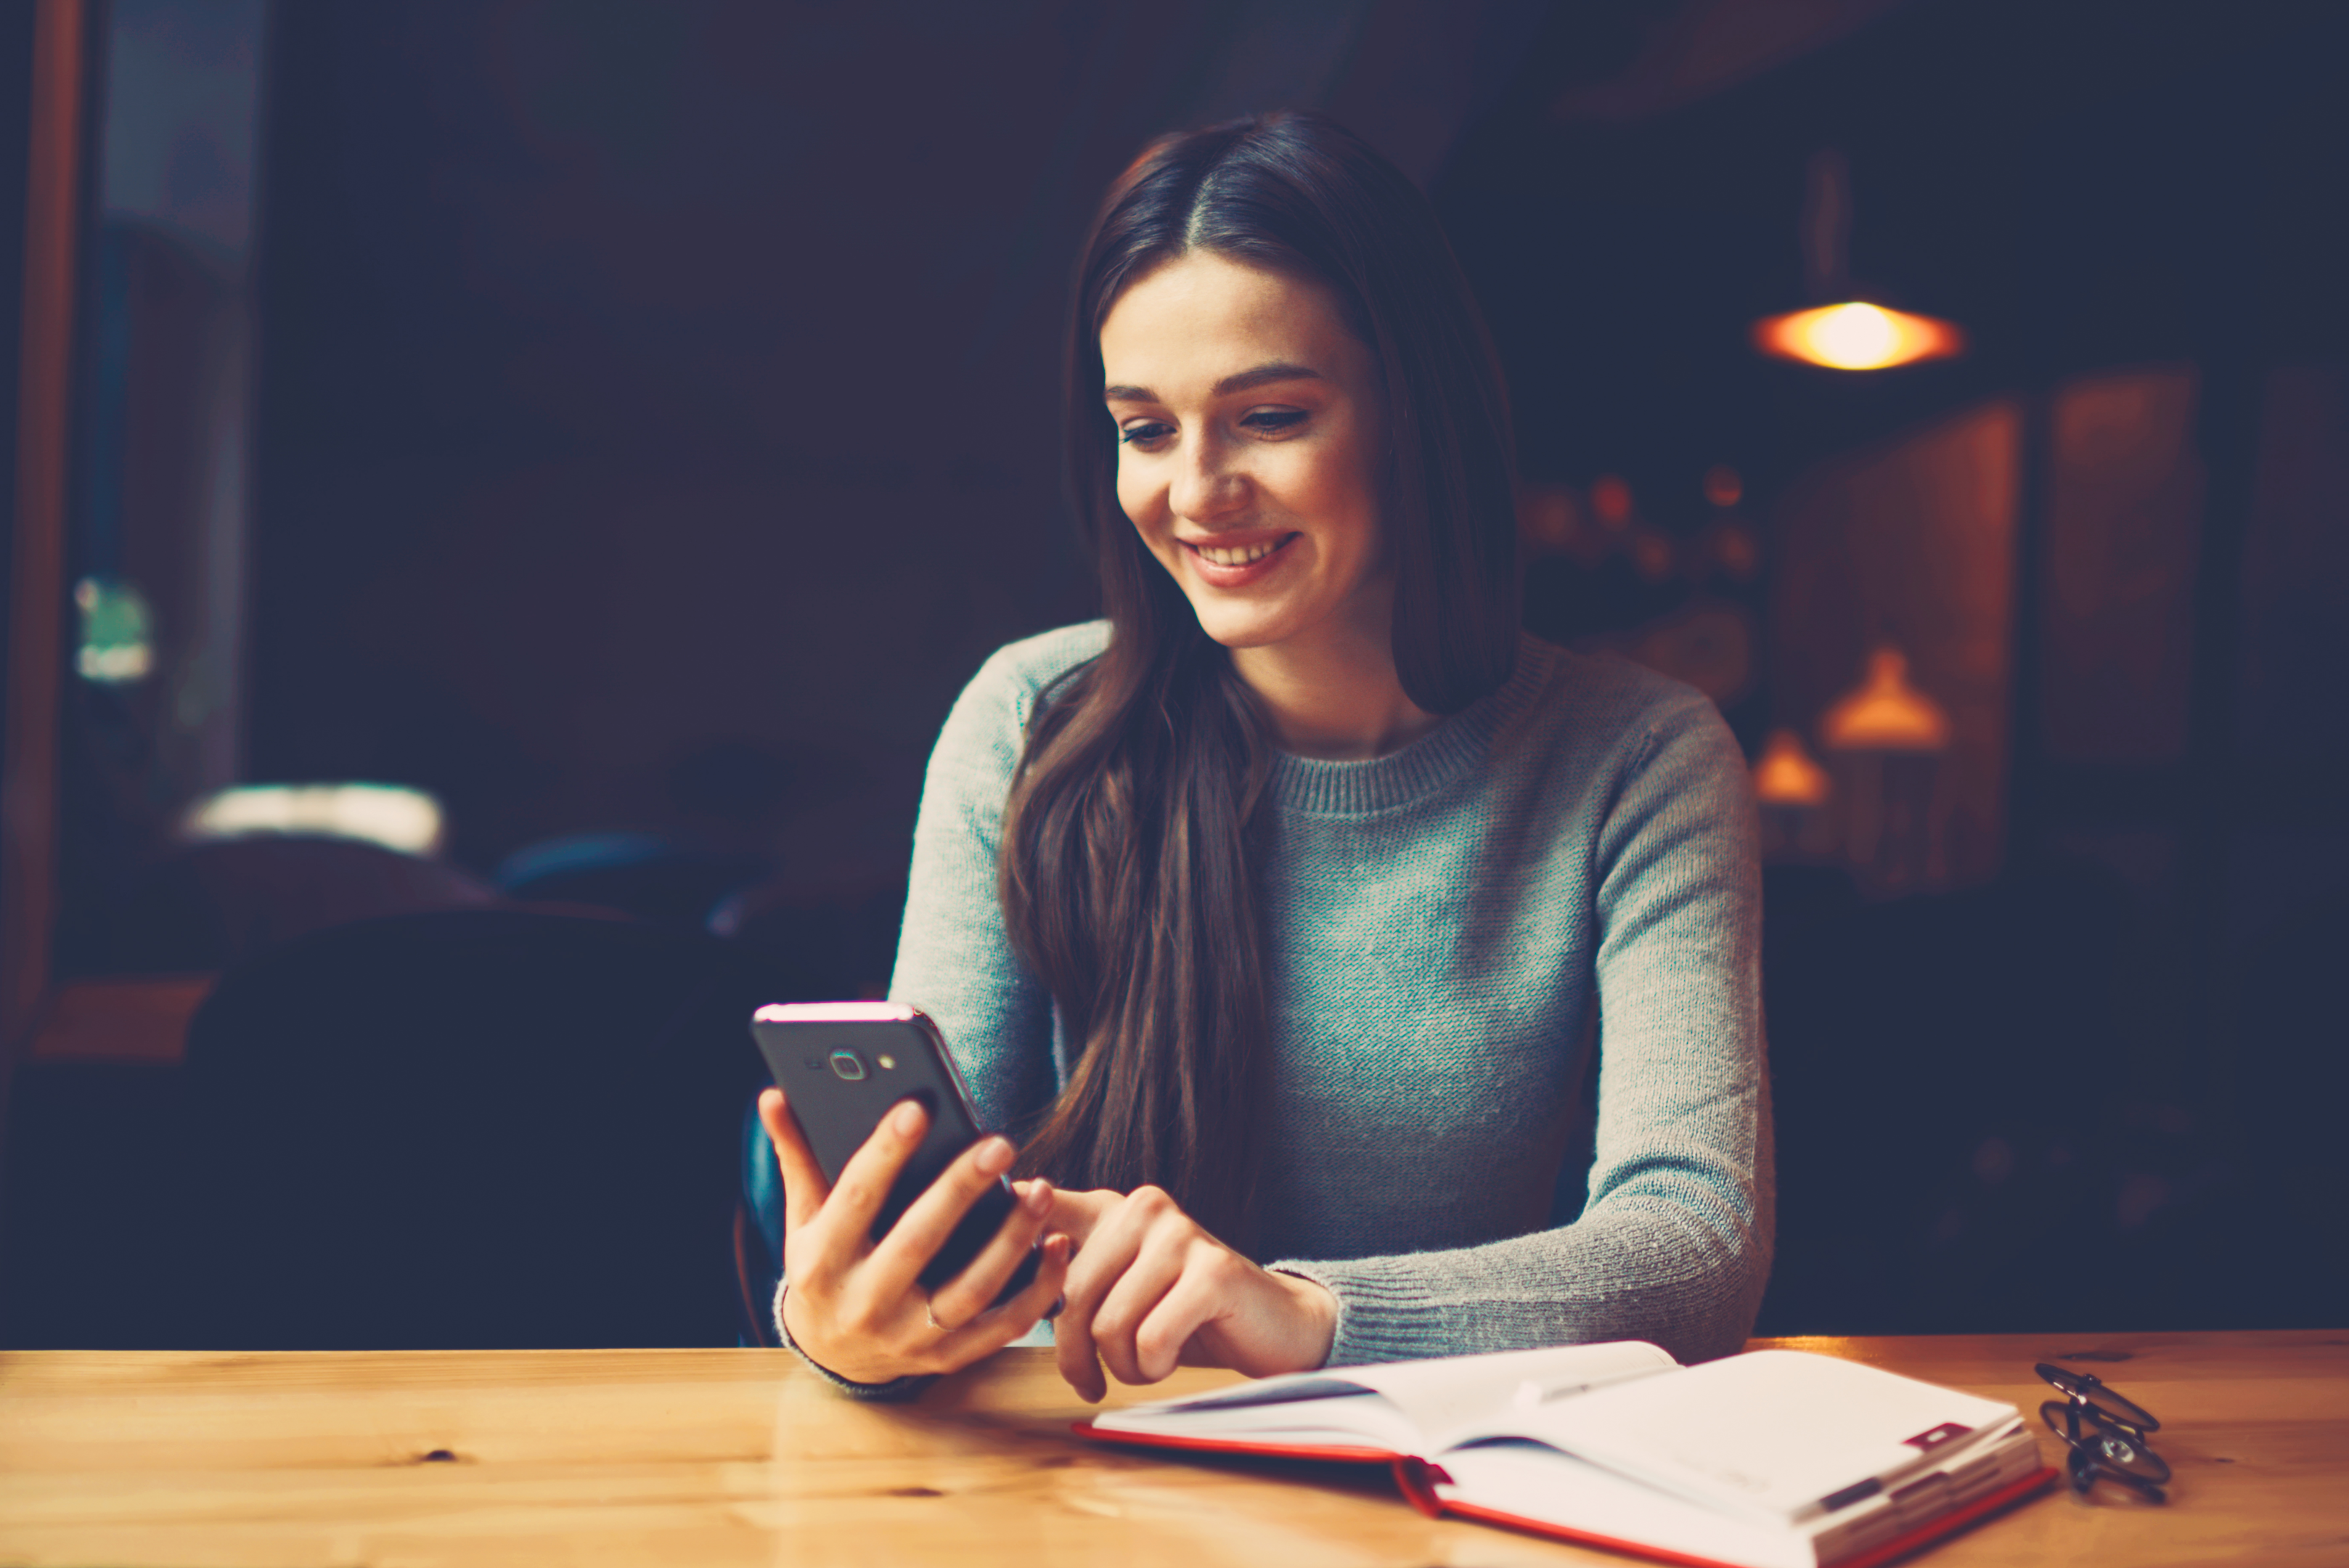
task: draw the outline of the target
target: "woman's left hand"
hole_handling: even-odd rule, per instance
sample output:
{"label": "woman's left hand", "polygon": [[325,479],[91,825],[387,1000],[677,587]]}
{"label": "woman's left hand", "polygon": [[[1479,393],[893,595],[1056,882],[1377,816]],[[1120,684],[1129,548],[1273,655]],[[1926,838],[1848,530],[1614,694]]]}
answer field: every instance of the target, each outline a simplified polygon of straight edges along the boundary
{"label": "woman's left hand", "polygon": [[1325,1288],[1307,1279],[1269,1272],[1224,1244],[1185,1214],[1164,1190],[1147,1185],[1128,1195],[1111,1190],[1056,1191],[1047,1228],[1068,1233],[1076,1242],[1054,1331],[1059,1368],[1069,1384],[1089,1402],[1106,1394],[1102,1366],[1126,1384],[1156,1383],[1180,1365],[1224,1366],[1257,1376],[1319,1367],[1330,1353],[1337,1305]]}

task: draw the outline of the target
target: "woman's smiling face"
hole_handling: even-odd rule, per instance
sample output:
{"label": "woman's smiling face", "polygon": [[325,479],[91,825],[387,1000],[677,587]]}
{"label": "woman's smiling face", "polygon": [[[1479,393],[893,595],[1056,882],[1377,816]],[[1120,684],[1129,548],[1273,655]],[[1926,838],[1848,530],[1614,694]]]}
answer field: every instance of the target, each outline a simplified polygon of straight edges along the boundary
{"label": "woman's smiling face", "polygon": [[1161,265],[1125,288],[1100,330],[1106,406],[1120,429],[1117,499],[1148,548],[1175,579],[1210,638],[1234,650],[1294,647],[1374,635],[1383,647],[1394,591],[1378,504],[1381,399],[1371,351],[1347,328],[1335,300],[1323,286],[1196,250]]}

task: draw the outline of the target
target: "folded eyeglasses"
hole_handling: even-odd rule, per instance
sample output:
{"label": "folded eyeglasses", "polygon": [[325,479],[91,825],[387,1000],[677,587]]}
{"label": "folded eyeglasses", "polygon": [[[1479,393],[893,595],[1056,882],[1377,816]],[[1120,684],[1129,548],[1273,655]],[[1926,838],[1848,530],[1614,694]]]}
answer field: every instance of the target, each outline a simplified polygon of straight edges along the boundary
{"label": "folded eyeglasses", "polygon": [[2167,1501],[2165,1487],[2171,1478],[2171,1469],[2147,1444],[2147,1435],[2159,1429],[2160,1422],[2142,1407],[2115,1393],[2095,1376],[2044,1363],[2035,1365],[2036,1375],[2068,1397],[2065,1400],[2043,1402],[2039,1410],[2045,1426],[2069,1446],[2069,1480],[2076,1492],[2088,1493],[2099,1479],[2108,1479],[2128,1486],[2156,1503]]}

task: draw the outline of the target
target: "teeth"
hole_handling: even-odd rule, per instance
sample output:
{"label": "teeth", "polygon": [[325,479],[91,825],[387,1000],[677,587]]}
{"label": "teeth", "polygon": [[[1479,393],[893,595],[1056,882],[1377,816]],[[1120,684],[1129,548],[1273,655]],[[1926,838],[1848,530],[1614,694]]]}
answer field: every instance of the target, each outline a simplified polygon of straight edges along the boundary
{"label": "teeth", "polygon": [[1202,545],[1195,546],[1201,556],[1211,564],[1227,567],[1251,564],[1267,556],[1286,541],[1280,540],[1241,548],[1218,548]]}

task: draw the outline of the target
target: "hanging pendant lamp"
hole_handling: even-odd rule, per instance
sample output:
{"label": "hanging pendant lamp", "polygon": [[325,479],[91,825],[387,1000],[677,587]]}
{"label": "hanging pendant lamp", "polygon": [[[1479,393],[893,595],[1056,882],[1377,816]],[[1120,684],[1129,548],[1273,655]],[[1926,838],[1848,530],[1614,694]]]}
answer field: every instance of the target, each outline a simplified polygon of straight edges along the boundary
{"label": "hanging pendant lamp", "polygon": [[1803,236],[1807,278],[1813,296],[1835,301],[1814,308],[1764,317],[1754,323],[1751,333],[1755,347],[1764,353],[1840,370],[1878,369],[1962,353],[1966,341],[1962,330],[1951,322],[1899,310],[1852,296],[1847,265],[1851,207],[1847,167],[1840,152],[1828,148],[1814,155],[1809,167]]}

